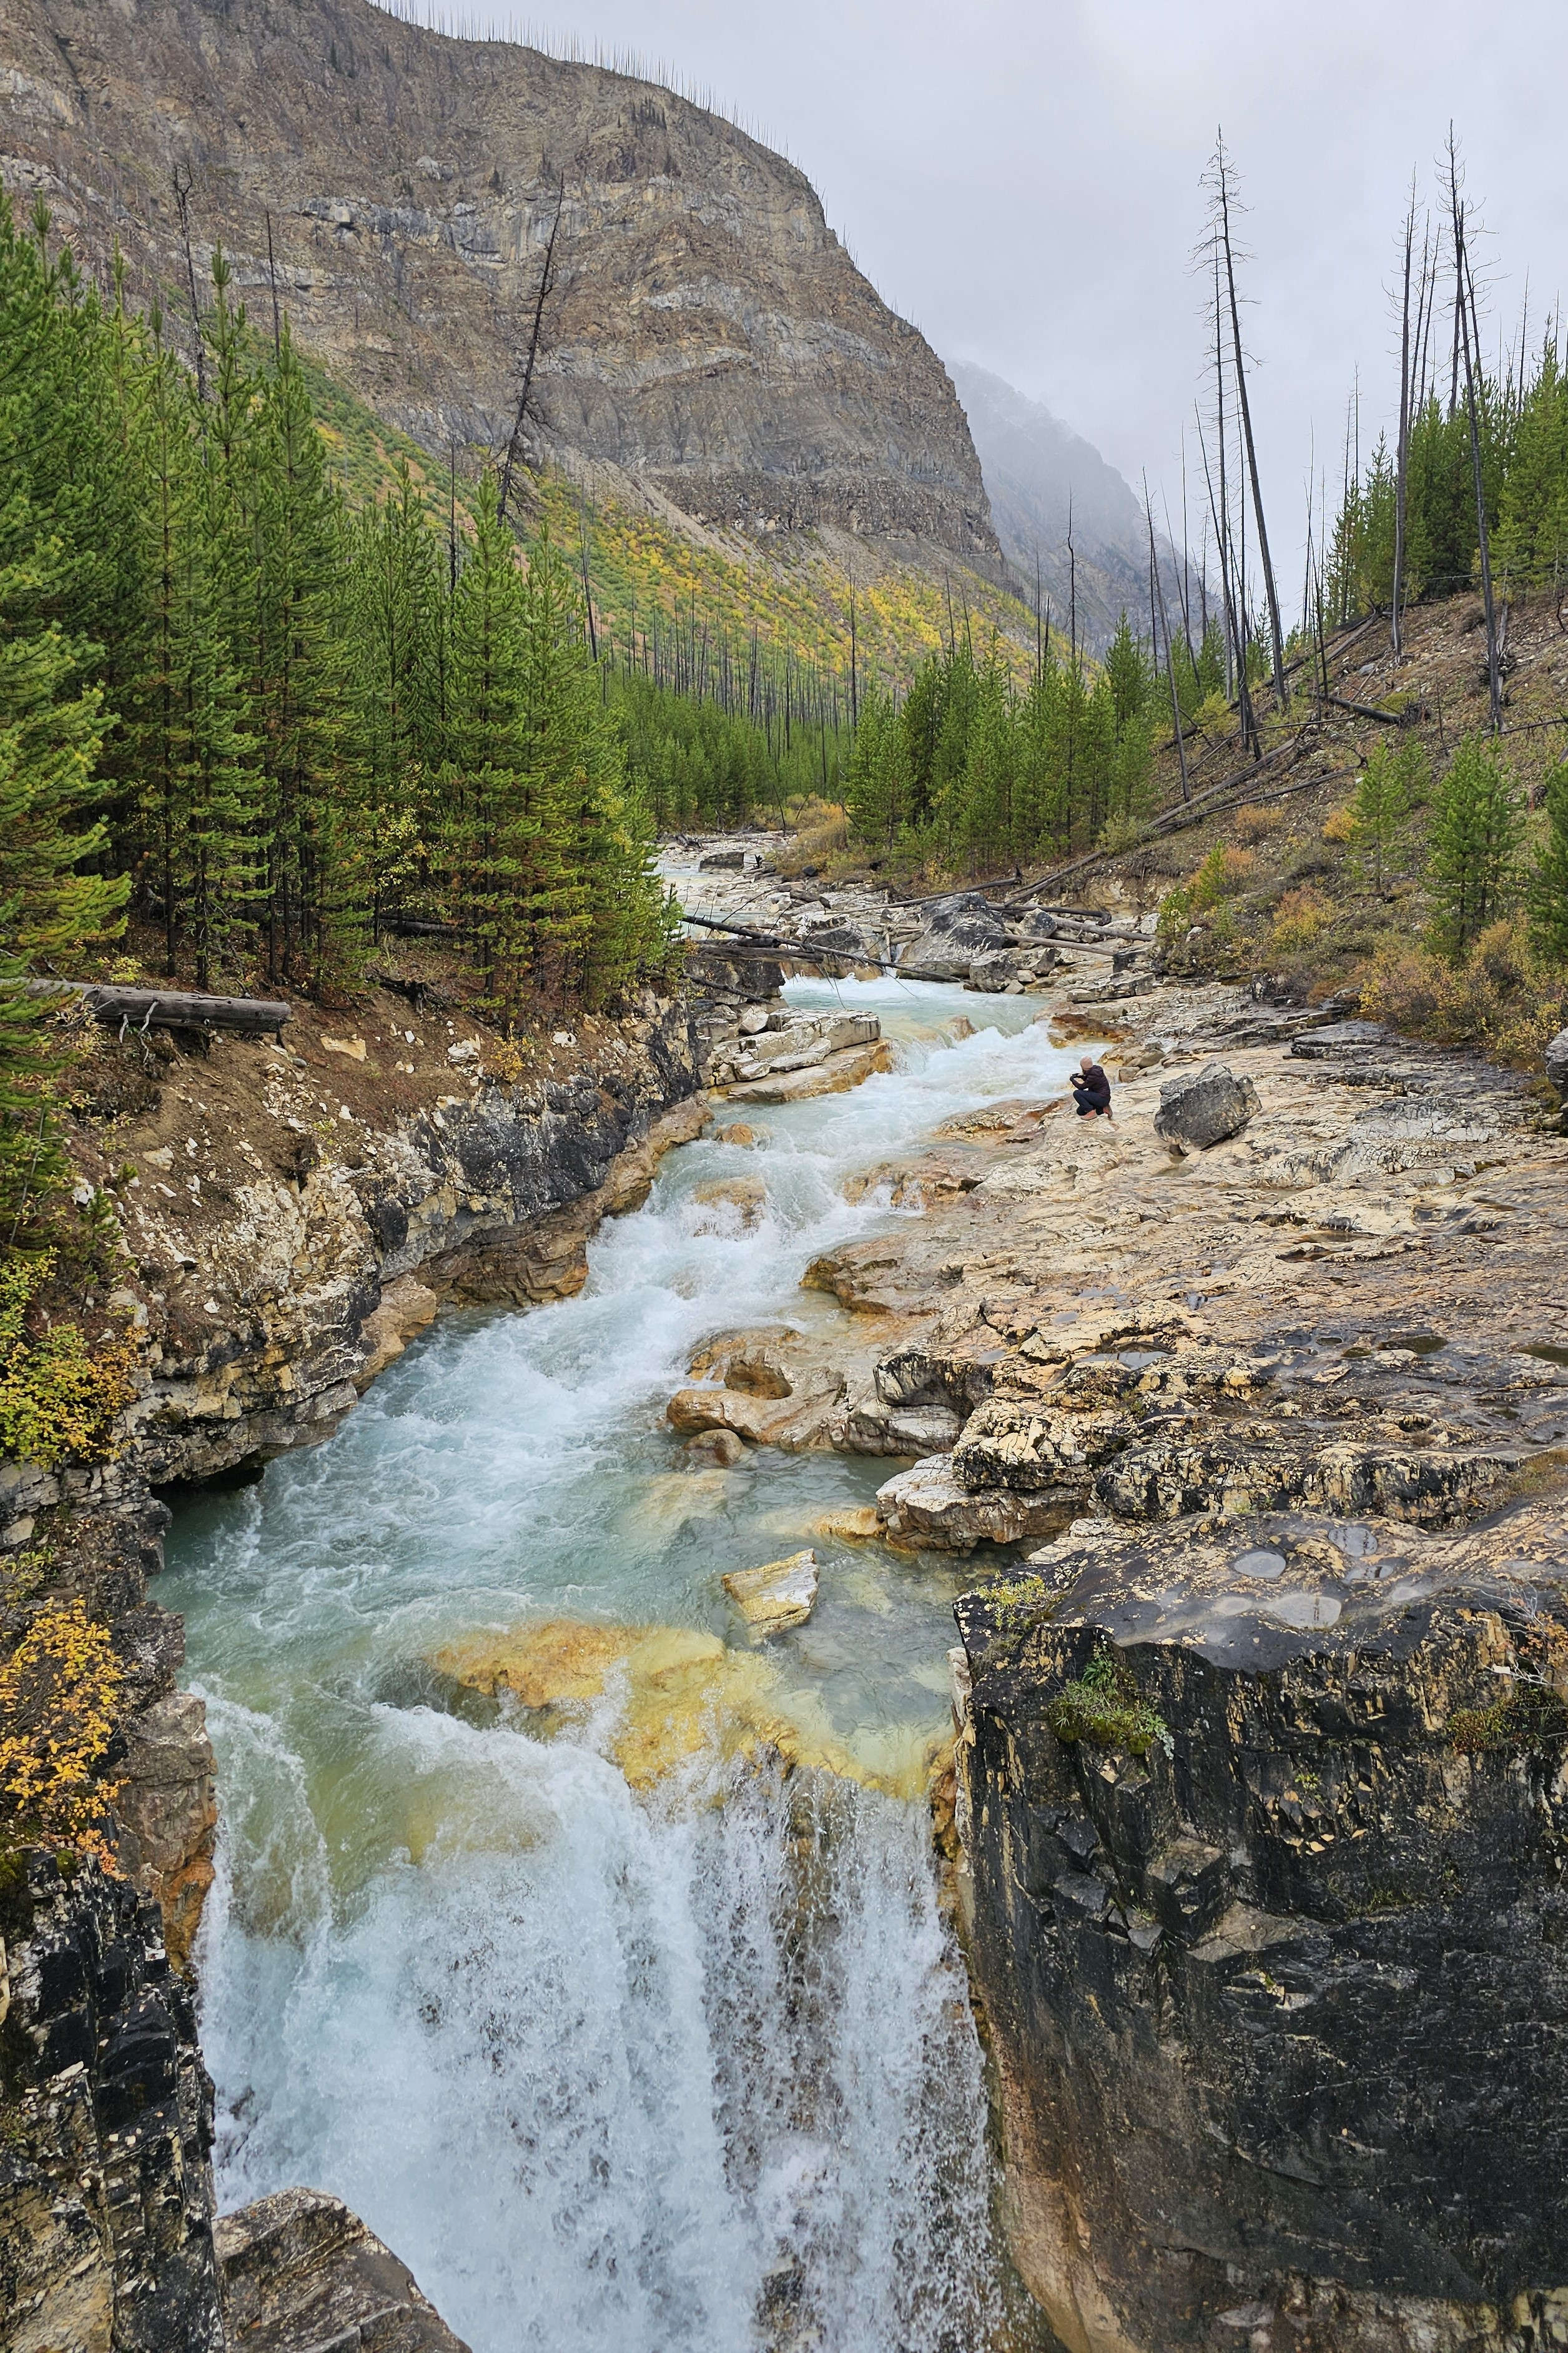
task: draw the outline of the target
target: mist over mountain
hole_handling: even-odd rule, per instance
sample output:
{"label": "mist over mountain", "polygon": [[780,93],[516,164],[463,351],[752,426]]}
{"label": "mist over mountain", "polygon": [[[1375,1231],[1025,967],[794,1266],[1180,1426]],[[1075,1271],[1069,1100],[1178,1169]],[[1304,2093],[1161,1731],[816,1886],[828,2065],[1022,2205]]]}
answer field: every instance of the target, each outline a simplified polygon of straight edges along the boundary
{"label": "mist over mountain", "polygon": [[[1038,556],[1041,596],[1053,619],[1066,631],[1075,570],[1079,640],[1096,651],[1109,642],[1125,608],[1136,629],[1148,633],[1149,576],[1147,528],[1140,501],[1123,477],[1083,438],[1002,379],[970,363],[949,365],[979,456],[995,530],[1005,555],[1026,584],[1031,600]],[[1163,567],[1173,562],[1164,534],[1156,533]],[[1069,511],[1077,565],[1068,566]]]}

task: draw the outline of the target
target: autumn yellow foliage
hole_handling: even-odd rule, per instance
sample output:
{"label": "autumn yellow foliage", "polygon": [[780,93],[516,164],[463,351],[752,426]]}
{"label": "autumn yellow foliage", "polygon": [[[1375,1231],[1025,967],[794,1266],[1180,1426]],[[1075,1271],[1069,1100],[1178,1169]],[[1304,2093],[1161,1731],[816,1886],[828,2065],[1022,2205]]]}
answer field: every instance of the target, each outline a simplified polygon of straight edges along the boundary
{"label": "autumn yellow foliage", "polygon": [[81,1600],[47,1606],[36,1615],[20,1644],[0,1666],[0,1841],[8,1845],[40,1843],[76,1848],[114,1869],[114,1855],[105,1834],[106,1816],[117,1788],[96,1775],[111,1737],[123,1674],[106,1630],[89,1619]]}
{"label": "autumn yellow foliage", "polygon": [[14,1257],[0,1266],[0,1453],[54,1469],[68,1459],[102,1460],[112,1452],[113,1421],[133,1395],[130,1377],[135,1347],[125,1336],[112,1335],[90,1345],[79,1325],[61,1322],[36,1334],[27,1328],[27,1310],[54,1268],[51,1255],[30,1260]]}

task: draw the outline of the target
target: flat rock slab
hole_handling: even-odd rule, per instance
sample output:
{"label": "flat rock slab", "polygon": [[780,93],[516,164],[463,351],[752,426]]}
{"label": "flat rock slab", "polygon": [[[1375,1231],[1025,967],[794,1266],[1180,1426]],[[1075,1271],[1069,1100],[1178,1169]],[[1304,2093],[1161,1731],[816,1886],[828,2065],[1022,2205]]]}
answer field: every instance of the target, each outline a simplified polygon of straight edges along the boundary
{"label": "flat rock slab", "polygon": [[753,1568],[729,1573],[721,1578],[724,1590],[748,1624],[766,1635],[804,1622],[810,1617],[817,1595],[819,1565],[816,1552],[809,1547],[785,1558]]}
{"label": "flat rock slab", "polygon": [[1061,1522],[1065,1506],[1073,1500],[1072,1492],[969,1491],[960,1483],[946,1455],[926,1457],[880,1487],[876,1504],[889,1537],[906,1544],[968,1553],[980,1542],[1012,1543],[1044,1534]]}
{"label": "flat rock slab", "polygon": [[891,1069],[890,1052],[885,1042],[879,1041],[833,1052],[814,1067],[734,1084],[726,1091],[727,1101],[737,1103],[785,1104],[851,1089],[873,1074]]}

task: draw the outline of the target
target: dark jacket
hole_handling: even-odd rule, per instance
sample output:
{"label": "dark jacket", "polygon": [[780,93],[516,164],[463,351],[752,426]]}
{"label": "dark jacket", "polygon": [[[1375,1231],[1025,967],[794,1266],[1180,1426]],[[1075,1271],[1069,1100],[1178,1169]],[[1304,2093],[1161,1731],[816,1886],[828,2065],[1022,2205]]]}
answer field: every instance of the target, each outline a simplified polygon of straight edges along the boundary
{"label": "dark jacket", "polygon": [[1109,1110],[1111,1097],[1110,1084],[1105,1071],[1099,1064],[1093,1064],[1087,1070],[1073,1073],[1072,1085],[1079,1102],[1097,1111]]}

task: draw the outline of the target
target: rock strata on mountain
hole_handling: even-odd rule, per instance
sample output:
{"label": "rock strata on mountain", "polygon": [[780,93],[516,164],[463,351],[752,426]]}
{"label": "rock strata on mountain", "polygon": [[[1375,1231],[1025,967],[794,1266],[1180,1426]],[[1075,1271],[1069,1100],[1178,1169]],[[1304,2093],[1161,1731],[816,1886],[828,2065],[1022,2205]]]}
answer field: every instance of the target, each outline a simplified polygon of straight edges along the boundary
{"label": "rock strata on mountain", "polygon": [[559,290],[548,311],[539,383],[548,447],[614,463],[698,520],[768,534],[823,525],[932,543],[973,562],[1000,564],[980,469],[951,380],[921,334],[889,311],[850,260],[803,174],[719,116],[647,82],[509,43],[453,40],[395,20],[359,0],[12,0],[0,16],[0,174],[22,195],[43,195],[82,256],[101,272],[118,239],[137,295],[161,294],[187,341],[190,304],[171,175],[187,172],[198,278],[221,241],[252,313],[269,322],[274,286],[302,342],[379,412],[443,455],[451,442],[501,447],[510,436],[544,247],[560,200]]}

